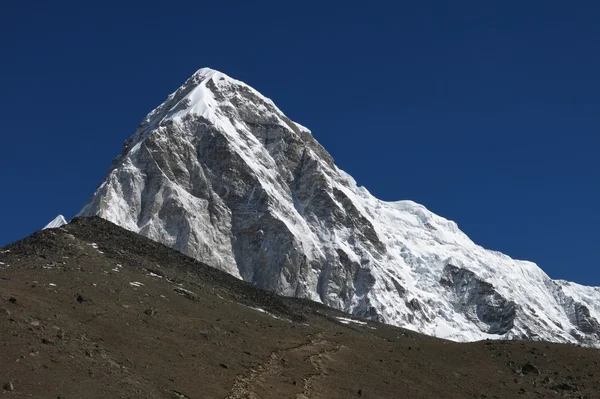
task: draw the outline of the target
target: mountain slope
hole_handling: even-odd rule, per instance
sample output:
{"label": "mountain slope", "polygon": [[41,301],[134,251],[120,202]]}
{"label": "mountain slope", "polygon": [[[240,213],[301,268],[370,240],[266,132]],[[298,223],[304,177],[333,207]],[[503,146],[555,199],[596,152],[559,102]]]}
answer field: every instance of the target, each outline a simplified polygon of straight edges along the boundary
{"label": "mountain slope", "polygon": [[60,228],[44,230],[0,250],[0,391],[6,398],[159,398],[163,399],[254,398],[344,398],[449,398],[547,398],[554,397],[595,398],[600,387],[600,376],[595,370],[600,362],[600,352],[590,348],[531,342],[495,342],[457,343],[434,338],[384,324],[357,319],[317,303],[274,295],[197,261],[167,247],[98,218],[82,218]]}
{"label": "mountain slope", "polygon": [[79,215],[96,215],[160,242],[265,289],[287,296],[306,297],[352,314],[442,337],[463,341],[491,338],[521,338],[600,345],[600,289],[552,281],[536,264],[517,260],[474,244],[455,224],[410,201],[386,202],[378,200],[335,165],[332,158],[313,137],[309,130],[287,118],[271,101],[243,83],[214,70],[201,69],[144,120],[113,163],[105,179]]}

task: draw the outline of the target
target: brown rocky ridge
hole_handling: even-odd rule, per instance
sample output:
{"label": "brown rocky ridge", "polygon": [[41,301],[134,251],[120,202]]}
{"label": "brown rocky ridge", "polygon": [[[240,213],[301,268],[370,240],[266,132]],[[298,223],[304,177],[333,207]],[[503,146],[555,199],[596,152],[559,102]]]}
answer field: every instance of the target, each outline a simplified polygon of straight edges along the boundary
{"label": "brown rocky ridge", "polygon": [[7,398],[364,398],[600,398],[600,351],[572,345],[521,341],[484,341],[469,343],[452,342],[367,320],[361,320],[309,300],[282,297],[260,289],[148,239],[98,218],[79,218],[60,228],[45,230],[0,249],[0,393]]}

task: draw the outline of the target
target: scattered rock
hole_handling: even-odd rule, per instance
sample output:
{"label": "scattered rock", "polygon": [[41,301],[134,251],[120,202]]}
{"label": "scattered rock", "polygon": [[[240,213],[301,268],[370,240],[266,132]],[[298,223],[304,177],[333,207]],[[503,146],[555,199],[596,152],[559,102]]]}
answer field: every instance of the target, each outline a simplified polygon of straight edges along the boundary
{"label": "scattered rock", "polygon": [[196,294],[193,292],[179,287],[175,287],[173,291],[193,301],[198,299],[197,294]]}
{"label": "scattered rock", "polygon": [[14,391],[14,387],[13,383],[9,381],[10,382],[5,383],[3,387],[4,390],[7,391],[11,392]]}
{"label": "scattered rock", "polygon": [[82,295],[78,294],[76,300],[80,303],[85,303],[90,301],[90,299]]}
{"label": "scattered rock", "polygon": [[146,309],[144,312],[146,315],[153,316],[156,314],[156,310],[153,308],[148,308],[150,309]]}
{"label": "scattered rock", "polygon": [[228,369],[229,367],[229,366],[223,363],[221,363],[220,366],[221,367],[225,369]]}
{"label": "scattered rock", "polygon": [[16,301],[18,300],[14,297],[10,297],[9,300],[9,302],[14,303],[18,302]]}
{"label": "scattered rock", "polygon": [[553,386],[552,389],[556,390],[571,391],[578,391],[578,387],[567,383],[565,383],[564,382]]}
{"label": "scattered rock", "polygon": [[49,339],[43,338],[42,341],[43,344],[50,345],[54,345],[55,343],[55,342]]}
{"label": "scattered rock", "polygon": [[521,373],[524,375],[531,374],[535,374],[539,375],[540,373],[539,369],[535,366],[530,363],[525,363],[521,368]]}
{"label": "scattered rock", "polygon": [[165,276],[165,274],[163,272],[156,269],[151,269],[149,268],[145,270],[148,271],[148,272],[164,278]]}

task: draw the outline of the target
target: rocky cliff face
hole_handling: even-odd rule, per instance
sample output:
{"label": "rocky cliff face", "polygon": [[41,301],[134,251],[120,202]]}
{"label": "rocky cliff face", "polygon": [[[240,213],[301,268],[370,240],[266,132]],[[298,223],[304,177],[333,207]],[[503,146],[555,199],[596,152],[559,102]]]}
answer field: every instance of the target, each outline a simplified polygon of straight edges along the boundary
{"label": "rocky cliff face", "polygon": [[306,297],[348,312],[457,341],[491,338],[541,339],[599,345],[600,289],[553,281],[533,263],[513,260],[505,255],[478,247],[451,222],[410,201],[386,202],[378,200],[335,165],[332,158],[304,127],[290,120],[269,100],[245,84],[211,69],[201,69],[154,111],[148,115],[114,161],[107,176],[81,212],[82,216],[97,215],[266,289],[288,296]]}

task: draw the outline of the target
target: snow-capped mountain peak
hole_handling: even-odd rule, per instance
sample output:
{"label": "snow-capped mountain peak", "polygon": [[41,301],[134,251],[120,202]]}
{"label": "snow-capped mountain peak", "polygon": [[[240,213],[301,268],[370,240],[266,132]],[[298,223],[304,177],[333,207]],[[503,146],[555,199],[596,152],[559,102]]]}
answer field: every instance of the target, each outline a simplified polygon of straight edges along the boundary
{"label": "snow-capped mountain peak", "polygon": [[63,215],[59,215],[55,218],[45,226],[42,230],[53,228],[57,228],[67,224],[69,223],[66,220]]}
{"label": "snow-capped mountain peak", "polygon": [[472,242],[456,224],[411,201],[386,202],[378,200],[335,165],[332,158],[307,129],[287,118],[272,102],[251,87],[218,71],[203,67],[145,118],[112,166],[105,179],[80,215],[97,215],[167,245],[261,287],[284,295],[310,298],[351,313],[450,339],[521,338],[583,343],[600,346],[599,290],[553,281],[534,263],[514,260],[498,252],[486,250]]}

